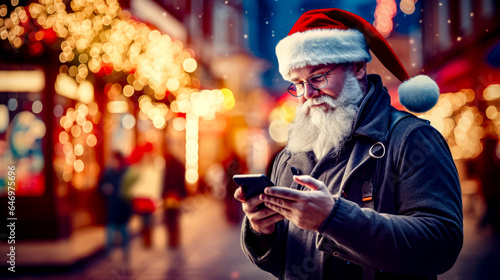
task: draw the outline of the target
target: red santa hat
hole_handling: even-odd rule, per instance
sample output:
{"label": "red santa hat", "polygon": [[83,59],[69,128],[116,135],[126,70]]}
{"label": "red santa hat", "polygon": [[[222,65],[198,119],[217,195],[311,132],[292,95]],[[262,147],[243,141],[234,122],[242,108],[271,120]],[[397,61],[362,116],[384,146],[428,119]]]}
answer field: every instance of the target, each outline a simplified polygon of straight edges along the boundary
{"label": "red santa hat", "polygon": [[425,75],[420,75],[410,78],[397,56],[383,36],[369,23],[361,17],[343,10],[333,8],[327,9],[312,10],[303,14],[297,21],[287,36],[276,45],[276,52],[279,64],[279,71],[285,80],[290,80],[290,70],[306,66],[312,66],[325,64],[359,62],[371,62],[371,56],[369,50],[373,52],[385,67],[396,77],[403,82],[398,89],[399,98],[402,105],[412,112],[424,112],[429,110],[437,103],[439,96],[439,89],[436,83],[429,77]]}

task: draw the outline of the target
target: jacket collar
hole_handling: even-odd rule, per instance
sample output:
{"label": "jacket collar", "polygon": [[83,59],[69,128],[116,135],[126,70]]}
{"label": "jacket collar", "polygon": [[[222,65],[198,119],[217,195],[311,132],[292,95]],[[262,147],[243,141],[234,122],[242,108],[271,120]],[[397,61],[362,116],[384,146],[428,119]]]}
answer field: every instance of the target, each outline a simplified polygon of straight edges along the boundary
{"label": "jacket collar", "polygon": [[384,142],[387,140],[389,119],[390,115],[390,97],[386,89],[383,85],[380,76],[372,74],[368,76],[368,83],[370,88],[367,94],[361,104],[356,118],[354,124],[354,129],[353,136],[362,136],[370,138],[377,142]]}

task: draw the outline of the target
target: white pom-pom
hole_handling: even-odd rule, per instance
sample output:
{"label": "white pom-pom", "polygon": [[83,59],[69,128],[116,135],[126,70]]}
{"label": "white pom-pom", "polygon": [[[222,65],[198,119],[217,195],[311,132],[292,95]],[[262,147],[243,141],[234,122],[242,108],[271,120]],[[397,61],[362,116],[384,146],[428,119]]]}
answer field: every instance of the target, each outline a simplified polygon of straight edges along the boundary
{"label": "white pom-pom", "polygon": [[400,103],[409,110],[413,112],[420,113],[426,112],[432,108],[437,102],[439,98],[439,88],[435,81],[429,77],[425,75],[418,75],[404,82],[399,86],[398,91]]}

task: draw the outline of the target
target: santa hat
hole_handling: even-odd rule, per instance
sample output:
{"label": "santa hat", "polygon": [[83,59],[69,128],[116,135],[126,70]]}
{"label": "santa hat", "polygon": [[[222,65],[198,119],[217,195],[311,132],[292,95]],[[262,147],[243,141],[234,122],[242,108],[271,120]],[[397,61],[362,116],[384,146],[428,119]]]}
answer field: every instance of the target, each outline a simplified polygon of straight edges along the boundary
{"label": "santa hat", "polygon": [[297,21],[287,36],[276,45],[276,52],[279,64],[279,71],[285,80],[290,80],[289,74],[290,70],[306,66],[312,66],[325,64],[359,62],[370,62],[371,58],[370,49],[388,70],[403,83],[398,88],[400,103],[412,112],[424,112],[429,110],[437,103],[439,96],[439,89],[436,83],[429,77],[425,75],[419,75],[411,79],[395,53],[383,36],[369,23],[361,17],[343,10],[331,8],[327,9],[312,10],[303,14]]}

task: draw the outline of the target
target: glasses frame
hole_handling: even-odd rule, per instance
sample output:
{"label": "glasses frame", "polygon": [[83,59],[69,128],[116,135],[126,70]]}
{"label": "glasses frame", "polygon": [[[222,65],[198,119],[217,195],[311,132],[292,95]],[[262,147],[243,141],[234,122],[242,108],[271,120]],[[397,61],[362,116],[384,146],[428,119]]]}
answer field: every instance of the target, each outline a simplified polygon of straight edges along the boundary
{"label": "glasses frame", "polygon": [[[307,82],[313,89],[318,90],[325,88],[327,85],[328,87],[328,80],[326,76],[333,70],[338,66],[341,64],[338,64],[336,65],[325,73],[321,74],[314,75],[308,78],[305,82],[295,83],[291,83],[287,89],[288,93],[293,96],[296,97],[300,97],[304,95],[305,91],[301,94],[299,95],[294,94],[290,91],[290,87],[293,86],[297,87],[298,84],[302,84],[303,85]],[[325,86],[318,88],[313,85],[310,81],[310,80],[314,78],[318,78],[319,77],[324,77],[326,82]]]}

